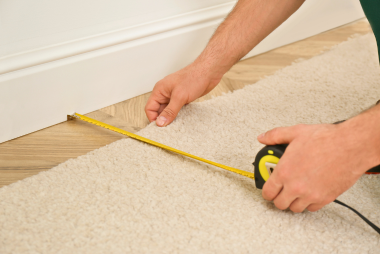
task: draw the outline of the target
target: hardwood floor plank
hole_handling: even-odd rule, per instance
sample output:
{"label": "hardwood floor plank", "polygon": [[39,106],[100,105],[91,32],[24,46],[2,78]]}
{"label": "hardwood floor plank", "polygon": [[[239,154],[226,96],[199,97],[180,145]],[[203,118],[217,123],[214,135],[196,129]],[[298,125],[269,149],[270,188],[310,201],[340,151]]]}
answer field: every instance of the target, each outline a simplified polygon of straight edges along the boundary
{"label": "hardwood floor plank", "polygon": [[38,170],[33,169],[23,170],[13,170],[1,171],[0,183],[0,187],[16,182],[23,179],[37,174],[43,171],[50,169],[51,168],[47,168],[45,169],[40,169],[42,170],[36,169]]}
{"label": "hardwood floor plank", "polygon": [[143,128],[150,123],[145,114],[144,108],[147,101],[151,93],[147,93],[122,102],[115,104],[105,108],[100,109],[100,111],[125,121],[132,126]]}
{"label": "hardwood floor plank", "polygon": [[[0,187],[11,183],[42,171],[47,170],[71,158],[75,158],[125,137],[126,136],[90,124],[79,120],[72,120],[55,125],[50,127],[1,144],[0,145]],[[86,115],[88,116],[131,132],[137,132],[140,128],[129,126],[123,121],[102,112],[96,111]]]}

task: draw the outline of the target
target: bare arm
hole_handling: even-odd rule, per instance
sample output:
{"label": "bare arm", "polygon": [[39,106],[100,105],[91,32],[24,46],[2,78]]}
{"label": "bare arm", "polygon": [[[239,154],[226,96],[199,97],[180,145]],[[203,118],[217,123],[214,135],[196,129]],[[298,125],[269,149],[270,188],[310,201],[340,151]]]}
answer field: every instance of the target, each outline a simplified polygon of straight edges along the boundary
{"label": "bare arm", "polygon": [[287,19],[301,6],[304,1],[300,0],[240,0],[225,20],[217,29],[205,49],[193,64],[198,64],[207,70],[217,73],[221,76],[226,72],[239,60],[244,56],[281,24]]}
{"label": "bare arm", "polygon": [[193,101],[209,92],[218,84],[222,77],[233,65],[290,16],[301,6],[304,0],[239,0],[235,7],[222,24],[217,29],[204,50],[200,55],[193,63],[177,72],[170,75],[161,80],[156,84],[150,97],[146,105],[145,111],[150,122],[156,120],[157,126],[165,126],[169,124],[174,120],[182,106]]}

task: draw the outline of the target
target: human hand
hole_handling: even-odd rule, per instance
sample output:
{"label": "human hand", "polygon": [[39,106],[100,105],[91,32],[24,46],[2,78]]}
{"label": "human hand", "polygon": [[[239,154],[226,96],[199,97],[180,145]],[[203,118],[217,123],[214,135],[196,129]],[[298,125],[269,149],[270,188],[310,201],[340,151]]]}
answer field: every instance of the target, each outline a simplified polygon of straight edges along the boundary
{"label": "human hand", "polygon": [[156,120],[156,124],[161,127],[170,124],[176,117],[183,105],[187,104],[208,93],[218,84],[221,79],[222,75],[221,73],[214,73],[206,68],[194,65],[190,65],[174,73],[167,76],[163,79],[157,82],[149,99],[145,108],[145,112],[150,122]]}
{"label": "human hand", "polygon": [[276,128],[258,137],[259,142],[267,145],[284,144],[290,144],[269,179],[264,185],[262,194],[265,199],[273,201],[276,207],[282,210],[289,208],[294,212],[301,212],[305,210],[315,211],[332,202],[340,195],[348,189],[369,169],[379,164],[379,149],[372,149],[367,139],[371,138],[367,132],[363,132],[362,128],[354,121],[349,121],[336,125],[330,124],[308,125],[299,125],[288,127]]}

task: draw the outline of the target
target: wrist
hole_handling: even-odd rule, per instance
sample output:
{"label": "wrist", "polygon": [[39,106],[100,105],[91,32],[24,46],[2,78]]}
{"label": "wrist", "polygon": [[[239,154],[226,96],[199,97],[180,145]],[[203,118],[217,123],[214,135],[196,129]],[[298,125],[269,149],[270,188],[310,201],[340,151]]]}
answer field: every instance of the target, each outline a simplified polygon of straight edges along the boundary
{"label": "wrist", "polygon": [[363,173],[371,168],[376,166],[380,164],[380,105],[378,105],[377,108],[375,107],[352,118],[340,124],[340,132],[346,140],[346,145],[352,149],[356,150],[356,155],[360,159],[363,166],[361,174]]}
{"label": "wrist", "polygon": [[220,80],[223,76],[239,59],[235,57],[233,53],[221,52],[215,49],[212,51],[207,48],[195,59],[195,61],[191,64],[199,69],[205,70],[208,76],[212,79],[218,79]]}
{"label": "wrist", "polygon": [[186,67],[192,74],[192,76],[195,76],[204,81],[200,83],[210,84],[214,87],[219,83],[225,73],[222,70],[218,69],[216,65],[213,65],[209,63],[205,62],[197,61],[197,60],[193,62],[193,63]]}

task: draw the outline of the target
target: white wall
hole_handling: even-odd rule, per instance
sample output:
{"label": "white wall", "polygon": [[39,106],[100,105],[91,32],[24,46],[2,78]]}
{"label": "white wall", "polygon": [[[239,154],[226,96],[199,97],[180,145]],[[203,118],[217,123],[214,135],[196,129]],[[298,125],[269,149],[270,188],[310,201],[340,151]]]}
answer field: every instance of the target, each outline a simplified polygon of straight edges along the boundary
{"label": "white wall", "polygon": [[231,0],[126,0],[6,0],[0,1],[0,15],[1,19],[0,26],[1,35],[0,46],[0,59],[12,55],[47,47],[58,44],[76,40],[80,40],[86,37],[97,36],[101,34],[142,24],[214,6],[225,3],[231,2]]}
{"label": "white wall", "polygon": [[231,2],[231,0],[189,0],[185,1],[171,0],[54,0],[2,0],[0,3],[0,15],[1,19],[0,28],[2,38],[0,41],[0,57],[38,48],[45,47],[55,44],[78,39],[132,26],[190,12],[224,3]]}
{"label": "white wall", "polygon": [[[0,61],[0,126],[0,143],[66,120],[66,115],[75,112],[84,114],[147,92],[152,90],[155,83],[164,76],[181,68],[193,61],[204,47],[217,26],[233,7],[236,1],[196,0],[177,1],[167,0],[112,1],[80,1],[68,0],[63,3],[51,0],[30,2],[18,0],[1,0],[0,5],[0,44],[2,57]],[[255,48],[248,56],[261,53],[355,20],[364,16],[358,0],[306,0],[305,4],[291,17]]]}

